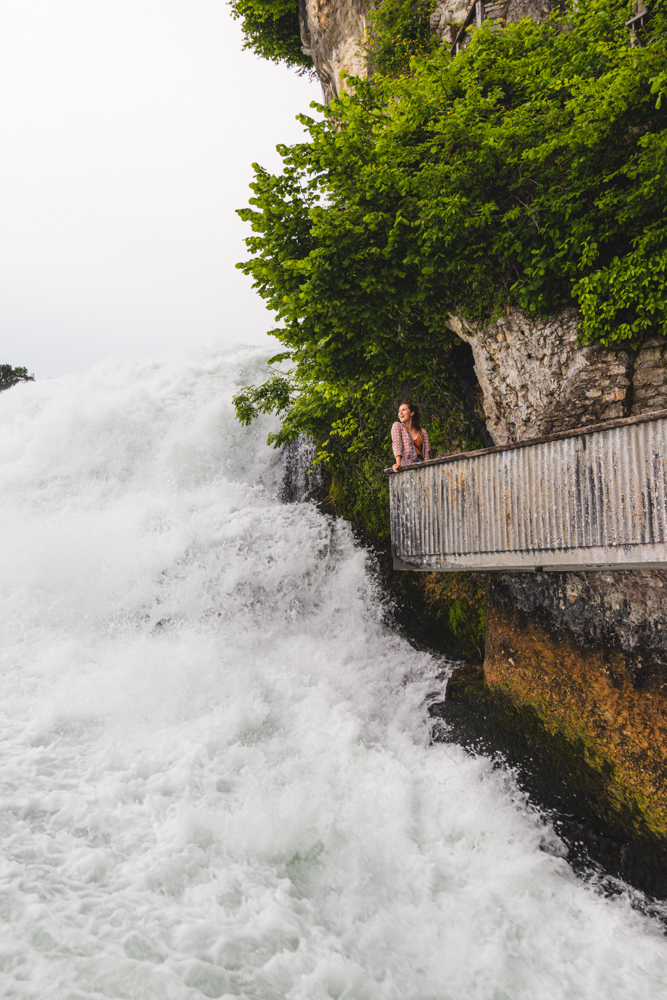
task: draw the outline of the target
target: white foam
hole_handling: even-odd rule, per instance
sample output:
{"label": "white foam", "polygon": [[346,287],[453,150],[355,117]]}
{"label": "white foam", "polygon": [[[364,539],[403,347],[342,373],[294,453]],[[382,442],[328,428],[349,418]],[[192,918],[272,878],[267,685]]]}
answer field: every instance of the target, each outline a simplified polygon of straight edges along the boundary
{"label": "white foam", "polygon": [[280,458],[265,445],[267,422],[243,430],[235,423],[230,398],[237,384],[251,381],[264,364],[262,354],[248,350],[145,363],[112,362],[85,375],[17,387],[0,395],[0,581],[2,674],[0,768],[4,807],[0,815],[0,996],[45,999],[238,997],[297,1000],[626,1000],[665,997],[667,948],[658,926],[633,911],[625,898],[605,900],[573,876],[565,860],[540,848],[555,837],[513,792],[509,778],[451,745],[430,746],[422,701],[441,665],[384,630],[363,554],[346,530],[308,506],[279,504]]}

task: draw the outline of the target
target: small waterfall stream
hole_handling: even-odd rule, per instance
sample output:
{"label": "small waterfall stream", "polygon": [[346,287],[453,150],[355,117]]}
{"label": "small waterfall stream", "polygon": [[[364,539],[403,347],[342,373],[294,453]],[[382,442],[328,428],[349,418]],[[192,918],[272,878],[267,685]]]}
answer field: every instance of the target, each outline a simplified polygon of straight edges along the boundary
{"label": "small waterfall stream", "polygon": [[286,502],[305,502],[315,493],[322,483],[322,472],[321,465],[315,464],[316,448],[314,441],[304,435],[300,435],[297,439],[283,447],[283,458],[285,471],[281,498]]}

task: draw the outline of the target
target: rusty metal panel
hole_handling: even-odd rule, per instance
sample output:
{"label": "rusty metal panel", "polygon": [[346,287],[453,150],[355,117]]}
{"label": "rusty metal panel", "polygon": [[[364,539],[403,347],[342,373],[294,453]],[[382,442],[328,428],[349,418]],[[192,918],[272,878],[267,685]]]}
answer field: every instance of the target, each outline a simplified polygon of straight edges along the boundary
{"label": "rusty metal panel", "polygon": [[667,566],[667,410],[641,417],[626,419],[520,444],[454,456],[404,468],[390,477],[392,547],[395,568],[425,570],[571,570],[617,568],[651,568]]}

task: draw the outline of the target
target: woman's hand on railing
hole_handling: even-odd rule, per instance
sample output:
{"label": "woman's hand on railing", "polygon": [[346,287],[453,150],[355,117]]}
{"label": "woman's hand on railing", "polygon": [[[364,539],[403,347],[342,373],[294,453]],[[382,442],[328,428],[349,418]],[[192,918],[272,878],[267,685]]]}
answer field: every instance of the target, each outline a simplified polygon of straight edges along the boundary
{"label": "woman's hand on railing", "polygon": [[401,463],[401,458],[396,456],[396,461],[392,468],[393,472],[397,472],[400,467]]}

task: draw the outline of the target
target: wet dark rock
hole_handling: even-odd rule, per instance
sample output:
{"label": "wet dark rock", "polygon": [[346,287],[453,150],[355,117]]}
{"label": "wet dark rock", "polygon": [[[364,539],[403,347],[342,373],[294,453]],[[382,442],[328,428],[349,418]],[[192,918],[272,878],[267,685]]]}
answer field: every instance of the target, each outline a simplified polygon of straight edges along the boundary
{"label": "wet dark rock", "polygon": [[[585,746],[548,730],[535,711],[529,707],[519,708],[505,694],[488,688],[481,668],[463,666],[456,669],[447,683],[445,700],[432,703],[429,710],[434,723],[433,740],[457,742],[470,752],[490,755],[499,766],[509,767],[515,775],[518,785],[549,820],[568,850],[567,859],[578,873],[605,885],[608,891],[619,891],[613,880],[620,879],[651,897],[660,900],[667,898],[667,846],[658,839],[632,832],[608,816],[600,807],[597,772],[590,767]],[[640,901],[644,908],[652,909],[650,899]]]}

